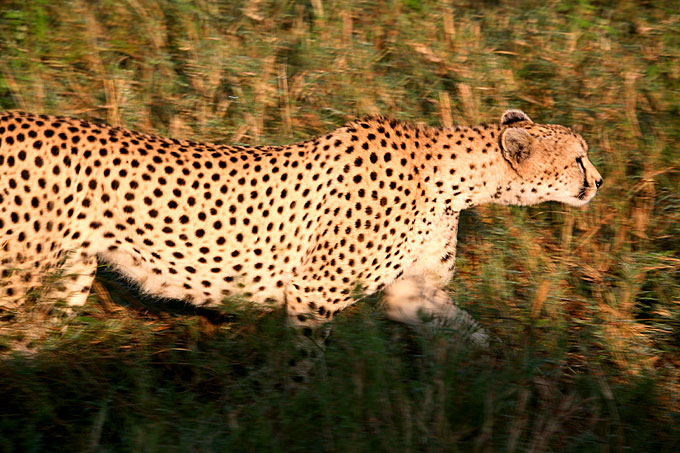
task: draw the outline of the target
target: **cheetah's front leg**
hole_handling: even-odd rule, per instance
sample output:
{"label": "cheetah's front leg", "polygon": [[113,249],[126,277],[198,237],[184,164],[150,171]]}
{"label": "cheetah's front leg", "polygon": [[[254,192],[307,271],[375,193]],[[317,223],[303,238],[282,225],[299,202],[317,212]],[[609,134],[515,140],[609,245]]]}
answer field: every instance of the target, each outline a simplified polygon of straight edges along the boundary
{"label": "cheetah's front leg", "polygon": [[425,327],[429,329],[449,328],[459,333],[473,344],[485,348],[489,345],[489,336],[483,328],[467,312],[456,306],[445,291],[438,285],[436,280],[424,274],[420,274],[402,278],[393,283],[386,289],[384,299],[386,317],[416,327]]}
{"label": "cheetah's front leg", "polygon": [[307,377],[317,359],[322,356],[325,349],[325,343],[331,329],[327,324],[334,312],[326,308],[325,295],[316,291],[306,293],[295,283],[290,283],[286,291],[286,308],[288,324],[297,331],[295,342],[296,349],[295,356],[290,360],[291,376],[294,382],[303,382]]}
{"label": "cheetah's front leg", "polygon": [[472,343],[484,347],[489,344],[489,336],[484,330],[468,313],[456,306],[447,293],[442,289],[453,277],[455,265],[459,212],[449,212],[442,220],[438,228],[432,235],[430,240],[423,244],[423,249],[418,258],[411,266],[407,273],[386,288],[384,300],[387,316],[391,319],[414,326],[435,329],[441,327],[448,327],[460,333]]}

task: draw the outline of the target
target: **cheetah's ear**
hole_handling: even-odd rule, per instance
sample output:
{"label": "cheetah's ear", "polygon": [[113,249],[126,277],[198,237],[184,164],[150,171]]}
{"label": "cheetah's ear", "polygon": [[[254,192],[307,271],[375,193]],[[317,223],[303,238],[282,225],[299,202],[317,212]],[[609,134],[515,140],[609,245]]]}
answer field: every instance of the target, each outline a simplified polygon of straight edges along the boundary
{"label": "cheetah's ear", "polygon": [[523,121],[532,122],[532,121],[523,111],[515,109],[505,111],[501,118],[501,125],[509,125],[514,123]]}
{"label": "cheetah's ear", "polygon": [[510,127],[505,129],[502,133],[500,138],[501,150],[502,155],[509,163],[515,169],[527,158],[530,156],[535,139],[526,130],[519,128],[514,128]]}

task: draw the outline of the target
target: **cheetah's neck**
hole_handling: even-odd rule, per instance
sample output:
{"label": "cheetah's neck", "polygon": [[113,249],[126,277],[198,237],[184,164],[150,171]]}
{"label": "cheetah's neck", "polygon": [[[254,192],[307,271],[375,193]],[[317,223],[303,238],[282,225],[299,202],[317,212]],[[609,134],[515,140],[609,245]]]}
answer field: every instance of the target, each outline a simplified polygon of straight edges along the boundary
{"label": "cheetah's neck", "polygon": [[517,182],[518,177],[500,153],[499,136],[502,129],[500,125],[483,125],[475,127],[455,127],[435,129],[430,143],[433,153],[419,154],[428,173],[425,178],[428,190],[432,197],[447,210],[457,211],[491,202],[503,204],[512,204],[511,190]]}

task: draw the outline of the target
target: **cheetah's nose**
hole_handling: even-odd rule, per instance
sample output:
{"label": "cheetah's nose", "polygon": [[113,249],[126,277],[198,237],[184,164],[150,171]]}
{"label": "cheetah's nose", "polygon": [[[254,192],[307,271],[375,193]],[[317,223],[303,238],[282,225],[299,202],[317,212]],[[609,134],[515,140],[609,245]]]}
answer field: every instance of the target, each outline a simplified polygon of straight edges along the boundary
{"label": "cheetah's nose", "polygon": [[596,187],[599,188],[600,188],[603,182],[603,179],[602,178],[600,179],[599,180],[595,182]]}

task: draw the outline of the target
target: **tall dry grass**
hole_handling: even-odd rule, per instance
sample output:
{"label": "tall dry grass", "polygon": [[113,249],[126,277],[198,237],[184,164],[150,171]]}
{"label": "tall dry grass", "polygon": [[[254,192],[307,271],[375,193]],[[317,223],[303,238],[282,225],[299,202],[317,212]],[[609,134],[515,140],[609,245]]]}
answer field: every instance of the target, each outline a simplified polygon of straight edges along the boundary
{"label": "tall dry grass", "polygon": [[[524,370],[517,375],[495,362],[505,372],[488,376],[476,366],[451,359],[451,350],[418,340],[394,327],[378,327],[375,336],[362,337],[350,325],[341,328],[338,350],[329,350],[328,375],[308,397],[326,410],[318,445],[330,450],[359,445],[367,432],[378,433],[374,447],[389,451],[391,441],[415,451],[462,444],[477,450],[542,451],[585,445],[621,451],[636,439],[645,445],[676,446],[661,427],[677,424],[680,390],[680,171],[680,6],[679,2],[617,1],[484,2],[395,0],[377,1],[210,1],[160,0],[25,2],[6,0],[0,10],[0,106],[98,120],[139,130],[200,141],[258,144],[291,142],[327,131],[358,115],[379,113],[430,124],[493,122],[506,108],[521,108],[537,121],[573,125],[589,141],[591,158],[605,178],[599,196],[584,210],[549,204],[530,208],[480,207],[462,218],[457,274],[450,287],[453,297],[518,353],[507,364]],[[120,357],[113,348],[138,344],[132,337],[144,338],[142,350],[164,348],[146,329],[168,329],[195,348],[212,324],[186,325],[173,316],[148,319],[132,301],[129,309],[92,307],[88,318],[69,327],[69,335],[54,331],[47,344],[57,344],[64,360],[77,354],[69,349],[83,334],[100,355]],[[334,413],[328,382],[345,387],[349,378],[353,395],[376,405],[344,408]],[[415,349],[424,347],[429,364],[408,361],[386,335]],[[337,424],[355,417],[366,425],[347,439],[338,437]],[[229,436],[239,432],[238,409],[204,422],[227,421]],[[455,402],[474,408],[475,420],[466,422]],[[155,425],[156,432],[138,433],[140,445],[167,431]],[[380,324],[379,317],[356,314],[353,323]],[[393,382],[418,378],[427,383],[419,389]],[[127,291],[109,284],[98,299]],[[3,382],[13,384],[20,370],[11,367]],[[94,429],[91,446],[108,436]],[[465,365],[480,375],[480,383],[466,375]],[[212,359],[224,347],[210,342]],[[95,417],[107,419],[111,401]],[[191,369],[208,365],[193,356]],[[655,423],[640,421],[635,412],[643,413]],[[145,399],[152,409],[166,403]],[[264,429],[259,446],[270,445]],[[236,373],[250,392],[252,382]],[[394,370],[379,371],[369,360]],[[408,367],[415,366],[423,375],[414,377]],[[279,425],[292,429],[279,412]],[[93,372],[92,383],[108,375]],[[248,367],[241,355],[233,361]]]}

